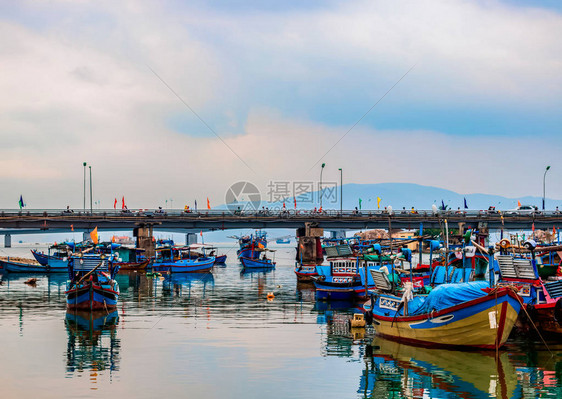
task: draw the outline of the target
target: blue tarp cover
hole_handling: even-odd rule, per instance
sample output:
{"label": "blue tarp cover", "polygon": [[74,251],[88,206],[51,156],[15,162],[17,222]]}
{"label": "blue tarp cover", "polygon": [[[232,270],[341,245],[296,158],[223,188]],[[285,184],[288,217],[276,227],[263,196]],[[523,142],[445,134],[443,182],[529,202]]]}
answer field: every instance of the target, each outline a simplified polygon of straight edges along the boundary
{"label": "blue tarp cover", "polygon": [[476,282],[471,282],[455,284],[444,284],[434,288],[425,300],[423,305],[416,312],[416,314],[427,313],[434,311],[439,311],[452,306],[481,297],[487,295],[482,289],[489,287],[489,283],[485,281],[474,281]]}

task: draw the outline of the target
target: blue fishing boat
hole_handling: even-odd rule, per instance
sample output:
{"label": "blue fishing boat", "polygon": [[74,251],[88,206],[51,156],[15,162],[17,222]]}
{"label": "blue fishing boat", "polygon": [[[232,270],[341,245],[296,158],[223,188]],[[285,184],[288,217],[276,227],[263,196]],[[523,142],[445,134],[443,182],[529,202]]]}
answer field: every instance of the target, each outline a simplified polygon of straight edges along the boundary
{"label": "blue fishing boat", "polygon": [[215,264],[224,264],[226,263],[227,255],[220,255],[215,257]]}
{"label": "blue fishing boat", "polygon": [[30,263],[11,260],[8,256],[8,258],[4,260],[0,260],[0,264],[4,270],[4,271],[12,273],[45,273],[66,272],[67,268],[66,265],[63,267],[52,267],[49,265],[45,266],[37,263]]}
{"label": "blue fishing boat", "polygon": [[74,310],[111,310],[116,309],[119,296],[119,285],[115,280],[115,276],[119,270],[119,266],[113,266],[111,258],[104,255],[96,254],[81,254],[76,256],[72,256],[69,261],[68,270],[70,280],[67,283],[66,295],[67,309]]}
{"label": "blue fishing boat", "polygon": [[241,256],[240,260],[242,264],[245,269],[263,269],[274,268],[276,264],[275,262],[270,259],[254,259],[242,257]]}
{"label": "blue fishing boat", "polygon": [[260,255],[259,250],[267,247],[267,233],[264,231],[256,231],[254,235],[239,237],[239,243],[240,249],[236,252],[239,258],[245,257],[243,258],[257,259]]}
{"label": "blue fishing boat", "polygon": [[[191,259],[189,247],[167,247],[157,249],[155,258],[152,267],[153,272],[187,273],[201,273],[210,271],[215,263],[215,257],[200,257],[196,259]],[[187,255],[184,257],[184,252]]]}
{"label": "blue fishing boat", "polygon": [[387,338],[406,343],[426,346],[495,349],[504,345],[516,321],[523,303],[514,290],[507,287],[498,287],[491,289],[488,282],[479,281],[456,284],[443,284],[436,288],[428,295],[413,295],[411,291],[399,296],[386,293],[380,288],[364,306],[368,316],[367,319],[372,319],[377,334]]}
{"label": "blue fishing boat", "polygon": [[318,276],[313,278],[317,299],[322,300],[352,301],[366,296],[366,292],[370,289],[374,288],[374,282],[369,273],[365,274],[365,269],[369,270],[380,267],[380,259],[376,261],[371,259],[367,260],[362,254],[355,255],[348,244],[325,247],[329,262],[329,266],[317,266],[316,269]]}

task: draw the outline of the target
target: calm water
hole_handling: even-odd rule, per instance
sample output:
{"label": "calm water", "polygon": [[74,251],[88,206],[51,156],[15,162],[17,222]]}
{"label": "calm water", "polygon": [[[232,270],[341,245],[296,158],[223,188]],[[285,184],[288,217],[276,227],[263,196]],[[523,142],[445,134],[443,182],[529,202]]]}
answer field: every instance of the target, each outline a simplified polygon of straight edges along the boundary
{"label": "calm water", "polygon": [[[416,348],[373,337],[373,331],[348,331],[347,321],[354,309],[347,304],[316,303],[312,287],[297,285],[292,269],[293,250],[282,249],[277,252],[278,269],[267,273],[241,273],[241,268],[233,259],[236,251],[230,251],[228,266],[213,269],[213,275],[183,275],[171,279],[149,278],[140,273],[121,274],[118,278],[122,294],[118,311],[110,314],[67,314],[64,299],[65,275],[40,276],[36,288],[25,285],[26,275],[4,275],[0,291],[0,391],[3,398],[22,397],[98,397],[110,395],[141,398],[169,397],[242,398],[401,398],[562,397],[562,345],[550,340],[553,356],[541,345],[528,340],[512,341],[497,361],[493,353],[464,352]],[[9,249],[15,256],[26,252],[27,248]],[[268,301],[267,292],[274,292],[275,298]]]}

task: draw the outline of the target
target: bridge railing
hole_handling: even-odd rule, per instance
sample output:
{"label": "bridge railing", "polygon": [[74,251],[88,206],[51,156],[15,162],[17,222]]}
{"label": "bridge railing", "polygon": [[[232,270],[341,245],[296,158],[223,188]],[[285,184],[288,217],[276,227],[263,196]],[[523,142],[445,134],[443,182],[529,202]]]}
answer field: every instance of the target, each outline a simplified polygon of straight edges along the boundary
{"label": "bridge railing", "polygon": [[465,218],[491,216],[508,218],[524,216],[562,216],[562,212],[549,210],[535,212],[511,210],[500,211],[492,210],[448,210],[444,211],[399,209],[391,212],[387,210],[341,210],[328,209],[321,212],[308,209],[265,210],[237,210],[221,209],[201,210],[195,211],[191,210],[187,212],[181,209],[169,209],[155,210],[139,209],[131,210],[95,209],[91,214],[89,210],[45,209],[5,209],[0,211],[0,218],[15,217],[46,217],[50,218],[75,216],[82,217],[148,217],[163,218],[170,217],[203,218],[207,217],[254,218],[335,218],[374,217],[379,218],[385,216],[414,218],[435,216],[446,217],[457,216]]}

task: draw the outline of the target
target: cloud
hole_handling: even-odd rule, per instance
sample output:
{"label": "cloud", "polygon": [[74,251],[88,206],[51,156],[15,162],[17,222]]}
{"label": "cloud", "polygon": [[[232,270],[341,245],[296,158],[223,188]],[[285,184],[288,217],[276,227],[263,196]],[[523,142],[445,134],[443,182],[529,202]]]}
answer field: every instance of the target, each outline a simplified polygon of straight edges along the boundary
{"label": "cloud", "polygon": [[[0,206],[13,207],[22,192],[33,207],[79,207],[82,202],[82,161],[93,165],[94,199],[111,208],[114,197],[125,195],[131,207],[154,207],[173,197],[177,207],[198,198],[200,205],[208,195],[213,205],[223,203],[227,186],[239,180],[252,180],[265,190],[269,180],[314,180],[318,171],[309,169],[412,64],[418,65],[326,158],[326,178],[337,179],[337,169],[343,166],[347,182],[368,183],[397,181],[433,185],[464,192],[478,191],[517,196],[539,186],[543,166],[520,159],[533,140],[521,136],[505,140],[506,131],[500,127],[488,137],[479,133],[490,121],[450,118],[441,130],[415,124],[421,107],[431,108],[439,121],[446,120],[450,110],[500,110],[508,120],[530,111],[529,124],[541,116],[555,128],[561,96],[560,14],[546,10],[515,7],[496,2],[335,2],[312,7],[229,9],[200,4],[133,2],[25,2],[6,12],[0,22],[0,108],[0,178],[5,188],[0,193]],[[250,170],[176,98],[150,70],[151,67],[256,173]],[[553,165],[551,173],[555,180],[560,140],[556,137],[540,150],[540,157]],[[476,123],[470,134],[455,135],[466,123]],[[405,120],[413,120],[411,129],[400,125]]]}

